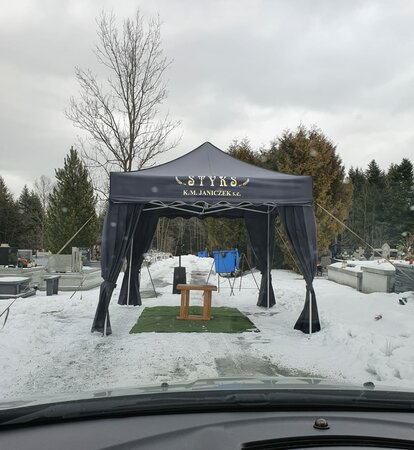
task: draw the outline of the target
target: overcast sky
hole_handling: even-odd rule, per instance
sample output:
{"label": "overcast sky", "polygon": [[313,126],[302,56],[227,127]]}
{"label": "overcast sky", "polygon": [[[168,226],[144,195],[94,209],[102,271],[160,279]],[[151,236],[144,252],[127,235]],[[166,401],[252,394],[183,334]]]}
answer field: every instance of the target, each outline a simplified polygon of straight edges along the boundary
{"label": "overcast sky", "polygon": [[75,66],[97,70],[97,61],[92,51],[96,41],[96,18],[103,9],[115,12],[119,18],[133,15],[137,7],[148,17],[159,14],[163,23],[162,32],[165,54],[174,61],[167,74],[169,96],[165,105],[173,119],[182,121],[179,131],[182,136],[179,146],[161,161],[184,154],[207,140],[225,150],[233,139],[247,137],[255,148],[266,145],[286,129],[294,129],[300,124],[317,126],[333,140],[345,165],[364,167],[374,157],[384,170],[393,162],[400,162],[403,157],[414,158],[414,1],[370,1],[300,0],[270,1],[248,0],[210,1],[192,0],[185,1],[159,0],[142,1],[62,0],[1,0],[0,19],[0,173],[14,194],[18,195],[25,183],[31,186],[42,174],[54,178],[54,169],[63,165],[63,160],[79,133],[63,114],[70,97],[77,94],[78,89],[74,75]]}

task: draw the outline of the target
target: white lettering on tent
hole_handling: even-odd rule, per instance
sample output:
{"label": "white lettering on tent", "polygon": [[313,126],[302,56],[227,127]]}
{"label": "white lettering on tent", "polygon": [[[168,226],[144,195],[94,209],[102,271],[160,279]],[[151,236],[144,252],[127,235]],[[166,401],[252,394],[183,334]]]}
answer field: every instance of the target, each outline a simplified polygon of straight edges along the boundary
{"label": "white lettering on tent", "polygon": [[210,184],[211,182],[210,186],[213,187],[214,187],[214,183],[216,178],[216,176],[211,176],[207,177],[210,179]]}
{"label": "white lettering on tent", "polygon": [[198,176],[199,182],[199,186],[201,187],[203,186],[203,182],[206,177],[204,176]]}
{"label": "white lettering on tent", "polygon": [[250,183],[250,178],[239,180],[234,176],[228,177],[230,176],[218,175],[220,176],[212,175],[190,175],[183,178],[175,177],[177,184],[182,185],[194,187],[204,187],[207,183],[208,187],[215,188],[231,187],[232,188],[239,187],[243,187]]}
{"label": "white lettering on tent", "polygon": [[208,197],[240,197],[242,196],[240,191],[234,191],[218,189],[183,189],[182,193],[184,197],[185,196],[190,196],[195,197],[199,196]]}

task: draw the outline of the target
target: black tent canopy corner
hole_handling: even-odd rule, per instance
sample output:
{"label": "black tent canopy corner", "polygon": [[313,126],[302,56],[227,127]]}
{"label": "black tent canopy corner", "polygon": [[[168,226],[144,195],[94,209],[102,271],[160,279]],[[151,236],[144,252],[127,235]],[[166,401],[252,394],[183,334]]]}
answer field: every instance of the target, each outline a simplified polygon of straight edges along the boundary
{"label": "black tent canopy corner", "polygon": [[320,331],[320,326],[313,282],[317,262],[316,229],[313,209],[312,180],[311,176],[299,176],[274,172],[235,159],[210,143],[206,142],[194,150],[170,162],[140,171],[111,173],[109,204],[103,227],[101,255],[102,276],[104,280],[102,284],[92,330],[108,334],[112,333],[108,310],[110,301],[124,258],[128,262],[118,303],[141,305],[138,276],[145,252],[149,249],[159,217],[221,217],[244,218],[249,237],[262,277],[257,306],[272,307],[275,301],[271,278],[271,262],[273,258],[274,227],[275,217],[279,216],[293,249],[297,262],[306,282],[306,295],[304,307],[294,327],[305,333]]}

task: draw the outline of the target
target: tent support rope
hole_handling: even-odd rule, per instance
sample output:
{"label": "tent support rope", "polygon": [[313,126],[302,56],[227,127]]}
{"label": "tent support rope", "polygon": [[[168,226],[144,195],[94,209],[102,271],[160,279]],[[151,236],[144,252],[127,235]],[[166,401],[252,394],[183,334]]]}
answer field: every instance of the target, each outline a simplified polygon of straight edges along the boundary
{"label": "tent support rope", "polygon": [[286,241],[283,236],[279,230],[279,229],[276,225],[276,230],[278,234],[278,235],[285,246],[296,267],[299,273],[301,273],[301,272],[300,268],[299,268],[295,258],[292,253],[289,245]]}
{"label": "tent support rope", "polygon": [[66,247],[82,230],[93,218],[94,216],[93,214],[76,232],[61,248],[56,254],[60,254]]}

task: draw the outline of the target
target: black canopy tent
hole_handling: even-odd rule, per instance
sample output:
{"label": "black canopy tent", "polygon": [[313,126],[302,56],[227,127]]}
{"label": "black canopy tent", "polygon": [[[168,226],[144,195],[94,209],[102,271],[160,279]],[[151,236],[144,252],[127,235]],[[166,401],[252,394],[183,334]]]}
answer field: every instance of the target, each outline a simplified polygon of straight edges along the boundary
{"label": "black canopy tent", "polygon": [[124,258],[128,261],[119,299],[120,304],[141,304],[138,276],[143,259],[143,254],[148,250],[156,228],[159,217],[221,217],[244,218],[250,242],[262,275],[257,306],[271,308],[275,303],[271,277],[271,262],[273,258],[275,219],[278,214],[285,230],[306,283],[306,295],[304,307],[294,327],[305,333],[320,331],[320,326],[313,282],[317,262],[316,243],[316,228],[312,205],[312,178],[308,176],[297,176],[269,171],[234,158],[207,142],[187,154],[170,162],[152,168],[131,172],[115,172],[110,175],[109,205],[104,224],[102,237],[101,260],[103,281],[92,329],[110,335],[111,329],[108,308]]}

